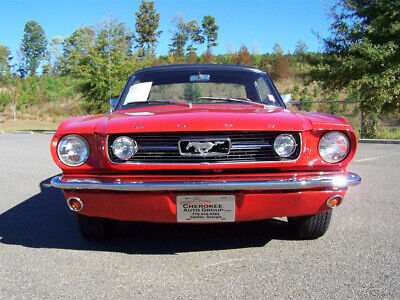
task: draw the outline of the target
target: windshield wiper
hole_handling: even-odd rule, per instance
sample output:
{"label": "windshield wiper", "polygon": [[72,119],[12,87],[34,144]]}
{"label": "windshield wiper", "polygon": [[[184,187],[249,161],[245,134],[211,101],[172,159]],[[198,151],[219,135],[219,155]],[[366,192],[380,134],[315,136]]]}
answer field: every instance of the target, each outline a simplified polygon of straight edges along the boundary
{"label": "windshield wiper", "polygon": [[180,105],[187,106],[190,108],[192,108],[192,104],[190,103],[185,102],[175,101],[160,99],[149,99],[145,102],[147,103],[151,102],[162,103],[167,103]]}
{"label": "windshield wiper", "polygon": [[200,97],[197,99],[202,99],[216,101],[225,101],[245,103],[253,105],[259,107],[263,108],[267,108],[269,106],[264,104],[252,101],[251,99],[245,98],[239,98],[221,97]]}

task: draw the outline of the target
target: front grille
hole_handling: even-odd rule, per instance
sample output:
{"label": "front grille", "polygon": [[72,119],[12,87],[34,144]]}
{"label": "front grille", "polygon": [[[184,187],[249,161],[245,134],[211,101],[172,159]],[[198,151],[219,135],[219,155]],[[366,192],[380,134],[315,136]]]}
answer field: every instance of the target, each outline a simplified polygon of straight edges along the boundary
{"label": "front grille", "polygon": [[[236,131],[232,132],[195,132],[151,133],[119,134],[112,134],[108,136],[108,154],[111,161],[115,163],[169,163],[173,164],[196,163],[218,163],[241,162],[259,162],[282,161],[290,161],[295,160],[299,157],[301,149],[301,140],[300,133],[296,132],[251,132]],[[229,153],[219,153],[218,156],[193,156],[183,155],[179,150],[179,141],[189,139],[204,141],[223,141],[229,139],[231,144]],[[128,136],[137,141],[138,147],[138,152],[127,161],[119,159],[113,154],[111,147],[115,139],[120,136]],[[295,152],[290,156],[286,158],[282,158],[275,153],[273,149],[273,143],[276,137],[283,133],[288,133],[293,135],[296,141],[297,145]],[[221,146],[217,144],[216,149]]]}

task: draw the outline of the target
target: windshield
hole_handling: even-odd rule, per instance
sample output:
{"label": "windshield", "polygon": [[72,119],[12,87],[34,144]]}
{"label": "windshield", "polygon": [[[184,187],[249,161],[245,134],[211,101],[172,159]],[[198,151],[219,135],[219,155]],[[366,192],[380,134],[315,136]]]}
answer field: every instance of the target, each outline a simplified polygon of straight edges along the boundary
{"label": "windshield", "polygon": [[[264,74],[248,70],[242,70],[228,69],[224,70],[216,69],[207,69],[201,70],[194,68],[193,69],[173,70],[157,70],[141,73],[132,78],[126,87],[122,95],[119,104],[119,108],[123,108],[148,105],[160,105],[181,103],[202,104],[207,104],[226,103],[228,101],[241,99],[243,104],[249,101],[261,103],[265,105],[281,106]],[[231,103],[235,104],[235,100]]]}

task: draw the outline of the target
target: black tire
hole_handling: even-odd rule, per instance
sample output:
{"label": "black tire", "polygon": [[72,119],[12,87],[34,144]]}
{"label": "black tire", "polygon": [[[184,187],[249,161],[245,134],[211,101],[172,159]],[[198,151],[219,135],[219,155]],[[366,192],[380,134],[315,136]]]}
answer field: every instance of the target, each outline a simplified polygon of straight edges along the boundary
{"label": "black tire", "polygon": [[76,213],[77,222],[80,233],[87,239],[92,239],[99,240],[106,239],[111,237],[115,234],[115,230],[117,221],[109,219],[97,217],[91,217],[81,214]]}
{"label": "black tire", "polygon": [[323,213],[315,215],[300,217],[289,217],[288,220],[290,230],[297,238],[302,239],[316,239],[324,235],[328,229],[331,219],[332,213],[332,209]]}

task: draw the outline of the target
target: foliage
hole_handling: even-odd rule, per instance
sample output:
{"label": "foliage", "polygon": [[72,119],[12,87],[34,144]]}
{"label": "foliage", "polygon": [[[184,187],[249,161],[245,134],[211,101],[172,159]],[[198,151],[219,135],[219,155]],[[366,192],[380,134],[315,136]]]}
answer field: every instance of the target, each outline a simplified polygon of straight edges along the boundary
{"label": "foliage", "polygon": [[180,16],[175,16],[172,22],[175,26],[175,30],[171,39],[170,49],[170,53],[171,53],[177,56],[183,56],[184,54],[185,46],[189,38],[187,30],[187,25],[184,19]]}
{"label": "foliage", "polygon": [[4,82],[11,74],[11,61],[12,59],[11,54],[8,48],[2,45],[0,45],[0,82]]}
{"label": "foliage", "polygon": [[202,64],[203,63],[209,64],[214,62],[214,57],[210,51],[206,51],[202,57],[201,56],[202,60]]}
{"label": "foliage", "polygon": [[301,56],[305,54],[307,51],[308,53],[308,47],[306,43],[301,39],[297,42],[295,50],[293,54],[295,55],[299,55]]}
{"label": "foliage", "polygon": [[275,43],[273,47],[273,53],[276,55],[283,55],[283,49],[279,42],[278,41],[276,42]]}
{"label": "foliage", "polygon": [[187,63],[189,64],[193,64],[197,63],[197,57],[196,52],[192,51],[193,52],[188,53],[187,58]]}
{"label": "foliage", "polygon": [[184,96],[186,100],[191,101],[197,101],[198,98],[201,97],[201,93],[198,85],[196,84],[186,84],[184,90]]}
{"label": "foliage", "polygon": [[305,87],[302,91],[301,93],[300,102],[306,102],[300,104],[303,110],[310,111],[312,110],[314,104],[313,102],[314,100],[312,99],[307,87]]}
{"label": "foliage", "polygon": [[251,66],[254,64],[253,61],[252,57],[248,51],[247,47],[244,45],[242,45],[240,49],[237,53],[235,53],[231,61],[232,64],[242,65]]}
{"label": "foliage", "polygon": [[199,25],[197,20],[192,20],[186,23],[186,33],[188,37],[188,40],[189,44],[187,48],[187,52],[190,53],[194,52],[198,49],[194,47],[194,44],[203,44],[205,40],[205,39],[202,34],[202,30]]}
{"label": "foliage", "polygon": [[62,74],[69,74],[74,77],[79,79],[79,90],[84,96],[83,108],[88,112],[96,113],[106,111],[108,104],[106,99],[118,97],[119,94],[124,84],[131,73],[139,68],[144,64],[149,64],[150,59],[138,60],[137,55],[132,55],[132,45],[133,35],[124,23],[119,23],[112,20],[101,24],[96,27],[86,27],[75,30],[72,35],[64,41],[64,51],[62,69]]}
{"label": "foliage", "polygon": [[60,37],[54,37],[50,43],[49,48],[46,52],[45,55],[46,64],[42,66],[43,70],[43,74],[48,75],[56,74],[59,72],[60,64],[60,60],[62,53],[62,47],[63,39]]}
{"label": "foliage", "polygon": [[21,49],[23,56],[23,64],[20,69],[21,76],[25,76],[26,74],[35,75],[36,71],[39,66],[40,62],[44,57],[47,45],[47,40],[43,29],[35,20],[30,20],[25,24],[24,29],[24,34],[21,45]]}
{"label": "foliage", "polygon": [[400,127],[392,128],[381,127],[378,129],[377,138],[388,139],[395,139],[400,140]]}
{"label": "foliage", "polygon": [[[304,64],[306,59],[306,55],[308,51],[308,47],[306,43],[301,39],[297,42],[295,50],[293,54],[297,61],[298,62],[302,64]],[[299,66],[302,70],[304,66],[302,65]]]}
{"label": "foliage", "polygon": [[363,100],[364,109],[368,112],[375,112],[395,110],[400,111],[400,2],[396,0],[338,0],[332,11],[331,38],[324,39],[326,54],[321,64],[316,65],[310,75],[315,79],[323,82],[326,89],[338,89],[349,87],[357,90]]}
{"label": "foliage", "polygon": [[156,45],[158,41],[158,38],[163,31],[157,31],[159,24],[160,15],[156,11],[154,7],[154,1],[149,1],[143,0],[139,6],[139,11],[135,12],[136,18],[136,22],[135,27],[137,34],[136,42],[138,43],[137,48],[139,48],[139,56],[142,57],[150,55],[154,55]]}
{"label": "foliage", "polygon": [[[338,103],[339,102],[330,102],[328,108],[328,113],[335,115],[339,115],[340,113],[340,107]],[[340,98],[340,96],[338,92],[333,92],[335,93],[332,93],[329,100],[334,101],[338,101]]]}
{"label": "foliage", "polygon": [[287,79],[292,76],[293,72],[292,67],[292,63],[289,57],[289,55],[283,55],[283,49],[279,43],[280,42],[276,42],[273,48],[274,52],[274,58],[271,64],[271,68],[270,72],[271,76],[274,80],[283,80]]}
{"label": "foliage", "polygon": [[295,101],[299,100],[300,90],[300,88],[298,84],[296,84],[293,89],[292,96],[293,101]]}
{"label": "foliage", "polygon": [[210,15],[208,15],[203,17],[202,24],[203,32],[204,32],[207,43],[207,51],[211,51],[211,47],[217,46],[219,44],[216,41],[218,37],[218,31],[219,27],[215,23],[215,18]]}
{"label": "foliage", "polygon": [[76,80],[68,76],[61,77],[57,76],[51,76],[41,77],[31,76],[24,79],[17,78],[9,80],[0,93],[0,111],[7,110],[11,100],[16,101],[18,110],[23,109],[31,109],[35,106],[42,105],[48,103],[54,103],[77,98]]}
{"label": "foliage", "polygon": [[61,75],[70,75],[78,78],[82,76],[86,65],[90,64],[90,56],[93,51],[93,46],[95,38],[96,33],[94,27],[80,27],[73,31],[72,34],[63,41],[63,54],[61,60]]}
{"label": "foliage", "polygon": [[371,114],[367,115],[364,121],[363,136],[361,137],[366,138],[376,138],[378,134],[379,122],[379,120],[376,114],[377,113],[369,113]]}

